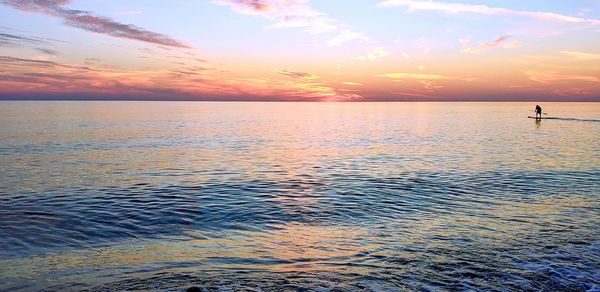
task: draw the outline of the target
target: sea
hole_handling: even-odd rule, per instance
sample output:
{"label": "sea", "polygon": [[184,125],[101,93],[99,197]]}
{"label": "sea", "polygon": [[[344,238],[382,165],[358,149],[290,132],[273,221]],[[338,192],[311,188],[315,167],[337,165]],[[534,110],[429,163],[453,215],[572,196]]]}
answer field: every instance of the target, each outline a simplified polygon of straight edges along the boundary
{"label": "sea", "polygon": [[69,101],[0,101],[0,291],[183,291],[193,286],[204,291],[600,291],[600,103],[540,103],[545,113],[542,120],[531,119],[536,102],[368,103]]}

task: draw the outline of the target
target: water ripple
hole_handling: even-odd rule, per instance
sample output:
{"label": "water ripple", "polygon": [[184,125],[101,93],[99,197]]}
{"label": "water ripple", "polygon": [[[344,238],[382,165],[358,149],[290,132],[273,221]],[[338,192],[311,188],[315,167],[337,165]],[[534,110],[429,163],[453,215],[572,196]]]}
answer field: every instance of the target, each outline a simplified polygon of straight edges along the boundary
{"label": "water ripple", "polygon": [[578,122],[533,121],[522,117],[522,104],[360,104],[160,103],[97,103],[88,108],[77,103],[3,103],[0,114],[0,290],[79,290],[102,291],[127,290],[179,290],[194,286],[207,290],[308,291],[488,290],[493,291],[597,291],[600,287],[600,183],[600,130],[597,123],[599,105],[562,103],[551,111],[559,116],[582,115]]}

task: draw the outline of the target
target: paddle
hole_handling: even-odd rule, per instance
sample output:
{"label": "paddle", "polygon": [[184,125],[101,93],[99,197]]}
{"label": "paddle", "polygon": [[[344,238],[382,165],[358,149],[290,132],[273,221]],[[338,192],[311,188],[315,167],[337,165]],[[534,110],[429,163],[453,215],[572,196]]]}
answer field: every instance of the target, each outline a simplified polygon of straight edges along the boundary
{"label": "paddle", "polygon": [[[530,112],[536,112],[534,110],[530,110]],[[544,112],[544,113],[542,114],[547,115],[549,114]]]}

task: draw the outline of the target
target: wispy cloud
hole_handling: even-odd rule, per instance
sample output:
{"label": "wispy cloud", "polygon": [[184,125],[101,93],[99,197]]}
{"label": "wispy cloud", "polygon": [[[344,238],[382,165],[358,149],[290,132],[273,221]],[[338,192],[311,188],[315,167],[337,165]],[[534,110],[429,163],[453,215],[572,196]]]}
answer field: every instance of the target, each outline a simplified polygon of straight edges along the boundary
{"label": "wispy cloud", "polygon": [[421,80],[435,80],[454,79],[450,77],[442,75],[432,74],[410,73],[402,72],[399,72],[395,73],[390,73],[386,74],[376,75],[378,77],[383,77],[396,80],[410,79]]}
{"label": "wispy cloud", "polygon": [[58,55],[58,52],[54,50],[45,48],[36,48],[36,50],[44,54],[55,56]]}
{"label": "wispy cloud", "polygon": [[100,59],[96,58],[85,58],[84,60],[84,64],[87,65],[95,65],[100,63],[101,61]]}
{"label": "wispy cloud", "polygon": [[478,44],[477,46],[469,48],[466,48],[462,50],[461,51],[465,53],[477,53],[488,49],[501,47],[506,48],[514,48],[519,46],[518,42],[506,43],[507,39],[509,39],[510,35],[502,35],[504,36],[499,36],[495,39],[491,41]]}
{"label": "wispy cloud", "polygon": [[425,89],[428,91],[433,91],[442,88],[444,88],[444,86],[435,84],[433,81],[429,80],[422,80],[418,82],[423,86],[424,90]]}
{"label": "wispy cloud", "polygon": [[391,79],[396,82],[402,82],[404,81],[415,82],[421,86],[421,90],[428,92],[433,92],[445,87],[445,86],[439,83],[456,80],[460,81],[464,81],[469,82],[477,80],[473,78],[466,78],[443,75],[435,74],[417,73],[399,72],[377,75],[375,77],[381,77]]}
{"label": "wispy cloud", "polygon": [[588,90],[576,87],[572,87],[574,88],[561,88],[553,90],[553,94],[554,93],[558,95],[570,97],[574,95],[586,95],[590,93]]}
{"label": "wispy cloud", "polygon": [[386,50],[383,48],[377,48],[368,52],[366,55],[357,57],[360,60],[376,60],[381,59],[386,57],[391,54]]}
{"label": "wispy cloud", "polygon": [[379,75],[375,75],[378,77],[382,77],[391,79],[397,82],[400,82],[406,80],[412,80],[417,82],[421,85],[423,89],[429,92],[434,91],[438,89],[445,87],[437,84],[435,82],[444,80],[455,79],[455,78],[447,76],[434,74],[412,73],[400,72],[392,73]]}
{"label": "wispy cloud", "polygon": [[445,2],[437,1],[403,0],[388,0],[379,3],[376,7],[406,7],[412,11],[422,10],[439,11],[449,13],[472,13],[490,15],[515,15],[535,18],[545,20],[569,23],[578,23],[600,25],[600,20],[569,16],[550,12],[530,11],[516,10],[504,8],[491,7],[486,5],[481,5]]}
{"label": "wispy cloud", "polygon": [[147,70],[140,70],[116,68],[99,64],[97,60],[92,59],[85,65],[68,64],[55,61],[0,56],[0,93],[0,99],[8,97],[12,98],[19,96],[27,98],[34,97],[42,98],[109,99],[144,99],[213,100],[288,100],[292,101],[338,100],[342,101],[363,98],[359,95],[336,88],[318,80],[319,77],[311,73],[280,70],[277,78],[265,78],[258,76],[249,78],[233,76],[211,68],[188,65],[169,69]]}
{"label": "wispy cloud", "polygon": [[560,53],[571,58],[579,60],[600,60],[600,54],[587,53],[574,51],[560,51]]}
{"label": "wispy cloud", "polygon": [[49,43],[46,39],[42,38],[27,36],[22,35],[13,33],[0,32],[0,46],[18,46],[26,44],[29,45],[45,45]]}
{"label": "wispy cloud", "polygon": [[464,36],[459,39],[459,43],[463,45],[468,44],[471,40],[472,37],[470,36]]}
{"label": "wispy cloud", "polygon": [[594,76],[585,75],[581,75],[577,74],[577,75],[548,71],[536,71],[530,70],[525,72],[525,74],[530,80],[538,82],[545,83],[561,81],[580,81],[596,83],[600,82],[600,77]]}
{"label": "wispy cloud", "polygon": [[[220,79],[200,74],[200,68],[183,67],[181,74],[168,69],[158,70],[143,70],[119,69],[97,64],[97,60],[93,60],[84,66],[45,60],[18,58],[7,56],[0,56],[0,68],[6,69],[0,76],[0,99],[7,96],[54,97],[62,98],[105,99],[163,99],[170,97],[177,99],[192,99],[197,100],[227,98],[234,96],[239,99],[239,93],[230,84],[226,84]],[[193,74],[192,69],[199,74]]]}
{"label": "wispy cloud", "polygon": [[294,78],[301,79],[316,79],[320,77],[318,76],[310,73],[304,72],[297,72],[286,70],[282,70],[278,72],[279,74]]}
{"label": "wispy cloud", "polygon": [[368,38],[365,34],[356,32],[348,31],[343,31],[333,38],[325,43],[329,46],[338,46],[343,44],[344,43],[354,40],[368,40]]}
{"label": "wispy cloud", "polygon": [[307,2],[307,0],[215,0],[214,3],[230,7],[234,10],[239,13],[250,15],[256,15],[270,19],[273,23],[267,26],[266,29],[287,28],[302,28],[313,34],[329,33],[337,35],[325,43],[330,46],[337,46],[353,40],[368,40],[367,36],[362,33],[352,31],[348,26],[322,12],[315,11]]}
{"label": "wispy cloud", "polygon": [[98,73],[102,70],[100,70],[91,66],[85,65],[70,64],[47,60],[42,60],[34,58],[21,58],[9,56],[0,56],[0,66],[10,69],[11,72],[28,72],[28,74],[32,74],[32,72],[39,73],[53,73],[60,74],[66,72],[76,73],[80,75],[84,75],[88,73]]}
{"label": "wispy cloud", "polygon": [[264,12],[271,10],[276,9],[276,7],[271,5],[268,0],[216,0],[215,3],[232,7],[236,11],[247,14],[256,14]]}
{"label": "wispy cloud", "polygon": [[106,17],[94,15],[88,11],[76,10],[65,8],[65,5],[69,4],[71,0],[0,0],[0,3],[22,11],[41,13],[62,19],[66,25],[97,33],[99,33],[121,38],[135,40],[169,47],[184,48],[188,48],[188,46],[166,35],[146,30],[136,26],[127,24],[123,24]]}
{"label": "wispy cloud", "polygon": [[318,12],[311,8],[305,0],[288,0],[284,1],[272,0],[214,0],[216,4],[227,6],[239,13],[250,15],[258,15],[272,20],[275,22],[266,28],[286,28],[291,27],[304,28],[313,33],[318,33],[335,31],[340,28],[340,23],[323,13]]}

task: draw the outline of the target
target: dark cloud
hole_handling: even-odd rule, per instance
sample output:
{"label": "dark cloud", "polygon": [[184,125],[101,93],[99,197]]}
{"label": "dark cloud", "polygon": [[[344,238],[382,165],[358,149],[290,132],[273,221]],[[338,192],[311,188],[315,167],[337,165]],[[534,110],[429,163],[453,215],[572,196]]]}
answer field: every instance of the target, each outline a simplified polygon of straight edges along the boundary
{"label": "dark cloud", "polygon": [[47,67],[49,68],[59,66],[59,64],[51,61],[39,60],[29,59],[19,58],[7,56],[0,56],[0,65],[9,65],[13,64],[20,65],[29,65],[39,67]]}
{"label": "dark cloud", "polygon": [[85,58],[84,60],[84,64],[87,65],[93,65],[98,64],[101,60],[97,58]]}
{"label": "dark cloud", "polygon": [[0,56],[0,66],[9,67],[33,68],[40,69],[67,69],[94,72],[99,71],[95,69],[85,66],[77,66],[57,63],[52,61],[19,58],[8,56]]}
{"label": "dark cloud", "polygon": [[242,0],[237,2],[241,2],[251,7],[255,10],[259,11],[263,11],[269,9],[270,7],[270,5],[266,2],[268,1],[258,0]]}
{"label": "dark cloud", "polygon": [[181,69],[174,69],[170,71],[176,74],[192,76],[198,75],[202,75],[203,71],[214,70],[213,68],[204,67],[196,66],[188,66],[190,67],[185,67]]}
{"label": "dark cloud", "polygon": [[224,0],[222,1],[228,2],[234,5],[237,5],[249,8],[252,10],[257,11],[263,11],[267,10],[271,8],[271,5],[265,0]]}
{"label": "dark cloud", "polygon": [[49,55],[54,55],[54,56],[58,55],[58,52],[54,50],[45,48],[36,48],[36,50],[42,53]]}
{"label": "dark cloud", "polygon": [[25,44],[32,45],[30,44],[37,45],[44,45],[49,43],[45,39],[20,35],[13,33],[0,32],[0,46],[2,45],[19,46]]}
{"label": "dark cloud", "polygon": [[133,25],[123,24],[106,17],[94,15],[87,11],[68,9],[63,6],[69,4],[71,0],[0,0],[1,3],[19,10],[46,14],[62,19],[66,25],[82,29],[93,32],[109,35],[116,37],[140,41],[169,47],[184,48],[188,48],[188,46],[166,35],[145,30],[139,27]]}
{"label": "dark cloud", "polygon": [[39,79],[34,77],[21,75],[13,74],[4,74],[0,75],[0,81],[9,81],[25,83],[32,83],[37,84],[39,83]]}
{"label": "dark cloud", "polygon": [[300,79],[304,78],[311,79],[318,77],[317,76],[313,74],[304,72],[297,72],[286,70],[281,70],[283,71],[279,71],[279,74],[291,77]]}
{"label": "dark cloud", "polygon": [[[90,67],[65,64],[52,61],[0,56],[0,99],[83,99],[102,100],[106,99],[123,100],[166,100],[170,99],[179,100],[201,100],[206,98],[179,88],[162,88],[158,86],[131,84],[118,79],[104,78],[103,71]],[[177,74],[189,76],[197,75],[198,77],[189,81],[200,83],[211,82],[203,78],[191,71],[182,71]],[[24,87],[15,92],[9,89],[16,87],[4,86],[4,82],[11,84],[13,82],[22,83]],[[156,79],[149,78],[148,82],[158,84],[164,80]],[[217,100],[217,97],[206,97],[207,100]],[[198,67],[192,69],[199,70],[204,68]],[[96,59],[89,59],[93,62],[99,61]]]}

